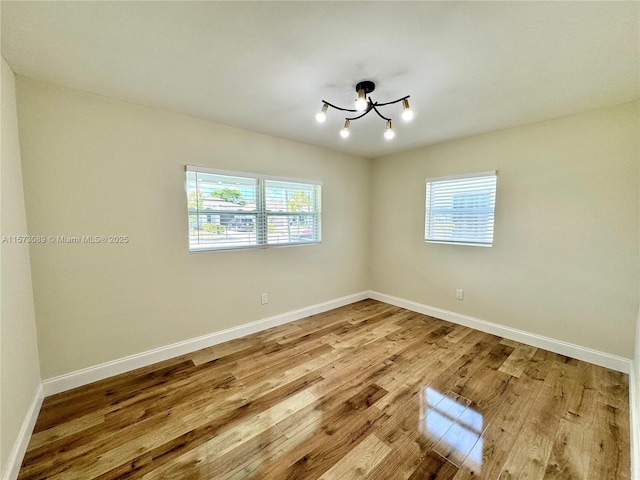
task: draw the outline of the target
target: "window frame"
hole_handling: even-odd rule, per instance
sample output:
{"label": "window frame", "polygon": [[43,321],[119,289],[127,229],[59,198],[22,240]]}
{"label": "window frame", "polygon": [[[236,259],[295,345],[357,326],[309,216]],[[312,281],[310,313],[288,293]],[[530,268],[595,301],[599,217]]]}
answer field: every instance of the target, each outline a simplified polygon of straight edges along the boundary
{"label": "window frame", "polygon": [[[257,249],[311,245],[317,245],[322,243],[322,211],[321,207],[322,201],[322,181],[269,175],[245,172],[216,169],[186,164],[185,169],[185,194],[187,202],[187,240],[189,253]],[[247,245],[215,246],[204,246],[200,244],[199,248],[191,248],[189,217],[192,213],[188,207],[189,195],[188,173],[200,173],[256,180],[256,206],[255,211],[238,211],[224,210],[226,214],[254,216],[255,220],[256,244]],[[315,207],[315,212],[283,212],[268,210],[266,203],[266,191],[269,187],[266,182],[275,182],[296,183],[306,187],[313,186],[316,197],[314,201]],[[280,243],[268,243],[268,220],[270,216],[310,216],[315,218],[316,228],[316,238],[309,241],[303,241]],[[265,243],[257,243],[261,241]]]}
{"label": "window frame", "polygon": [[[425,183],[425,192],[424,231],[423,229],[425,243],[487,247],[492,247],[495,235],[495,210],[497,195],[497,184],[498,170],[488,171],[469,173],[465,174],[426,178]],[[431,217],[432,198],[430,198],[430,184],[451,181],[470,179],[478,179],[484,177],[494,177],[494,183],[492,192],[492,211],[491,216],[493,221],[491,231],[491,238],[490,242],[474,242],[469,239],[454,239],[450,240],[439,238],[433,234],[429,235],[430,227],[434,222]],[[461,191],[460,194],[468,194],[467,192]]]}

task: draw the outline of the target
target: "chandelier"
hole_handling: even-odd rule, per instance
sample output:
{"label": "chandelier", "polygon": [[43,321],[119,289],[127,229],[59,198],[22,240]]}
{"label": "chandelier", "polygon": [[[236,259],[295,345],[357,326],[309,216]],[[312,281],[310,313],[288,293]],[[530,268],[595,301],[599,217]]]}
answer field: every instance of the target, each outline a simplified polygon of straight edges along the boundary
{"label": "chandelier", "polygon": [[321,111],[317,113],[315,117],[317,122],[322,123],[326,120],[327,109],[330,107],[340,111],[351,112],[359,115],[351,117],[345,117],[344,127],[340,132],[341,137],[346,138],[350,135],[350,125],[351,121],[359,119],[373,111],[386,122],[386,128],[384,134],[385,139],[390,140],[394,138],[395,134],[392,128],[392,120],[381,113],[378,108],[381,107],[402,102],[403,111],[400,117],[405,121],[409,121],[413,118],[414,113],[409,106],[408,95],[393,101],[383,103],[375,102],[372,100],[369,94],[375,90],[375,83],[366,79],[356,84],[355,88],[357,95],[355,102],[355,108],[351,109],[339,107],[330,103],[322,99],[323,105]]}

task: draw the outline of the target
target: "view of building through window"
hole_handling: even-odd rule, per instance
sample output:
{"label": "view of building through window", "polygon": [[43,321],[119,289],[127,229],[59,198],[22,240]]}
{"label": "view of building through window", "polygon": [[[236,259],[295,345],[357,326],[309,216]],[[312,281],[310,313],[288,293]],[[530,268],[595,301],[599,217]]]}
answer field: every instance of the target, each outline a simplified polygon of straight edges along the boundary
{"label": "view of building through window", "polygon": [[312,243],[320,241],[320,184],[276,179],[269,177],[247,174],[241,176],[187,166],[187,197],[189,220],[189,244],[192,251],[290,244]]}

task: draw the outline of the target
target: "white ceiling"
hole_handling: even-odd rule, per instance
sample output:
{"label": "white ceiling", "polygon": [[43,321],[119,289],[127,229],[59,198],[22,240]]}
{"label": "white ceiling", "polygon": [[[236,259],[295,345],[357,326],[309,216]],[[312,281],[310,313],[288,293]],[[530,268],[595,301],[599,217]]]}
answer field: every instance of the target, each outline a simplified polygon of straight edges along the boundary
{"label": "white ceiling", "polygon": [[[376,157],[443,141],[629,101],[640,97],[640,2],[55,2],[1,2],[2,54],[16,73],[139,104],[163,108],[275,136],[369,157]],[[322,126],[313,119],[323,100],[350,108],[355,97],[354,85],[365,78],[377,82],[373,99],[382,102],[409,95],[416,117],[409,125],[400,121],[400,104],[382,110],[394,119],[395,140],[383,139],[384,121],[373,114],[352,123],[349,139],[339,138],[345,114],[332,109]]]}

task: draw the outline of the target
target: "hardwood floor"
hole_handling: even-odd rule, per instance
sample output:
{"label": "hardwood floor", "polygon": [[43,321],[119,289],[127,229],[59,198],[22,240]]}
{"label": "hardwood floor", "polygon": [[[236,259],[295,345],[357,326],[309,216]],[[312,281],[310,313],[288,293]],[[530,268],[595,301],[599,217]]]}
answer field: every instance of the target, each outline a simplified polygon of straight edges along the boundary
{"label": "hardwood floor", "polygon": [[299,479],[421,479],[630,479],[628,381],[624,374],[371,300],[367,300],[46,398],[18,478],[23,479]]}

